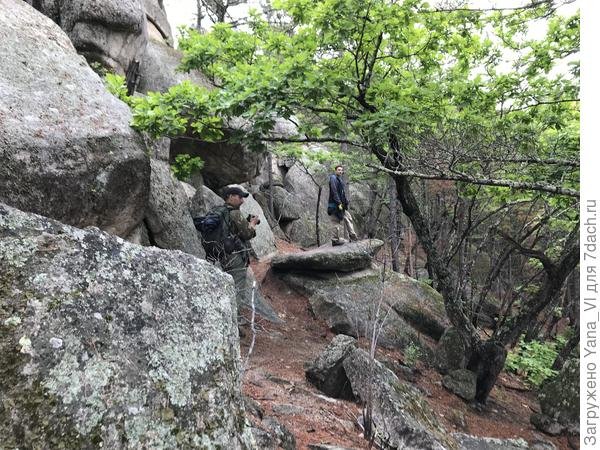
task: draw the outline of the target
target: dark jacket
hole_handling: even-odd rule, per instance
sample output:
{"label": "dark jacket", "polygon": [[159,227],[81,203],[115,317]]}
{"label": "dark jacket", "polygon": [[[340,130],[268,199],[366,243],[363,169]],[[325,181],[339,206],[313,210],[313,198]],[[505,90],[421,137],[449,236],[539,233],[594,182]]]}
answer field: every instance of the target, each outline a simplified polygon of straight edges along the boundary
{"label": "dark jacket", "polygon": [[329,190],[330,188],[328,204],[335,204],[332,206],[336,207],[340,204],[342,204],[345,211],[348,207],[348,201],[345,190],[345,185],[342,179],[333,173],[329,178]]}

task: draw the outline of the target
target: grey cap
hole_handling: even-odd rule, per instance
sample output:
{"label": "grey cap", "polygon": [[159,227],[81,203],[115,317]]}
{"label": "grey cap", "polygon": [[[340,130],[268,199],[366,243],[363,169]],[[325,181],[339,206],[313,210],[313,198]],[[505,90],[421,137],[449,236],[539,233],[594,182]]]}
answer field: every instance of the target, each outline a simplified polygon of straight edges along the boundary
{"label": "grey cap", "polygon": [[249,193],[245,191],[238,187],[232,186],[234,187],[228,187],[224,189],[223,194],[223,198],[226,198],[225,199],[230,195],[238,195],[245,198],[249,196]]}

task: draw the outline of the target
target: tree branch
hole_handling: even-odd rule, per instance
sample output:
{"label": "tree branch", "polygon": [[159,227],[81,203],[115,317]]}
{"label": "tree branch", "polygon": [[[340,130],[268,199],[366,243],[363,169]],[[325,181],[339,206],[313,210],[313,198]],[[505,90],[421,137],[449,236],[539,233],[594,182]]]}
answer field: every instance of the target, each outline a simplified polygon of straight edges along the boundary
{"label": "tree branch", "polygon": [[519,190],[530,190],[578,198],[580,197],[579,191],[539,182],[520,182],[511,180],[493,179],[478,175],[471,175],[459,172],[451,174],[441,171],[437,174],[429,174],[416,172],[411,170],[397,171],[378,166],[370,165],[366,166],[395,175],[435,180],[457,181],[479,185],[506,187]]}

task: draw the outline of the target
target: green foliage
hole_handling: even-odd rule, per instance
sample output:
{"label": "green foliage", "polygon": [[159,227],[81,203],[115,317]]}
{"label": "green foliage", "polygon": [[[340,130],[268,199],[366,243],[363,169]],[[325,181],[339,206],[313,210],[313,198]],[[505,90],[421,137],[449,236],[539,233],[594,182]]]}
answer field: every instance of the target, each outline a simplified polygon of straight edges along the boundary
{"label": "green foliage", "polygon": [[404,360],[404,364],[409,367],[414,368],[417,362],[423,355],[421,350],[419,346],[411,342],[403,351]]}
{"label": "green foliage", "polygon": [[104,81],[106,87],[109,92],[124,102],[130,104],[131,96],[130,98],[127,94],[126,80],[125,77],[120,75],[109,72],[105,74]]}
{"label": "green foliage", "polygon": [[527,383],[538,388],[546,379],[556,376],[557,371],[550,369],[559,352],[566,342],[565,338],[560,337],[554,342],[541,342],[537,341],[525,342],[522,339],[517,346],[508,354],[506,362],[506,368],[515,373],[524,376]]}
{"label": "green foliage", "polygon": [[175,157],[175,162],[171,165],[171,169],[174,175],[178,180],[183,181],[189,181],[191,175],[203,168],[204,164],[203,160],[199,157],[192,157],[188,154],[180,154]]}

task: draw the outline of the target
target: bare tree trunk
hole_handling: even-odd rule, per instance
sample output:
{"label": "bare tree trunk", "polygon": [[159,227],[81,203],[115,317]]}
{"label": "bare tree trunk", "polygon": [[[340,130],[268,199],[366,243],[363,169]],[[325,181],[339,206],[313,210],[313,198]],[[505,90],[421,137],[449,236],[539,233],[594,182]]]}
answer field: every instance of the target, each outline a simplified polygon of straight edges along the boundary
{"label": "bare tree trunk", "polygon": [[316,205],[315,222],[315,226],[316,236],[317,246],[320,246],[320,235],[319,216],[320,202],[322,191],[322,187],[320,184],[318,187],[317,203]]}
{"label": "bare tree trunk", "polygon": [[553,363],[552,368],[553,370],[560,371],[568,358],[573,351],[578,345],[580,340],[580,329],[578,322],[573,331],[573,335],[567,342],[563,348],[559,353]]}
{"label": "bare tree trunk", "polygon": [[388,192],[389,190],[390,219],[389,228],[391,252],[392,270],[396,272],[400,271],[398,258],[399,248],[398,216],[397,200],[397,196],[393,179],[390,178]]}
{"label": "bare tree trunk", "polygon": [[271,217],[275,217],[274,208],[274,198],[273,200],[274,194],[273,184],[272,163],[272,154],[273,153],[269,152],[267,157],[268,173],[269,194],[268,201],[268,209],[271,215]]}
{"label": "bare tree trunk", "polygon": [[202,5],[202,0],[197,0],[196,2],[197,8],[197,12],[196,29],[199,33],[201,30],[201,23],[203,18]]}

